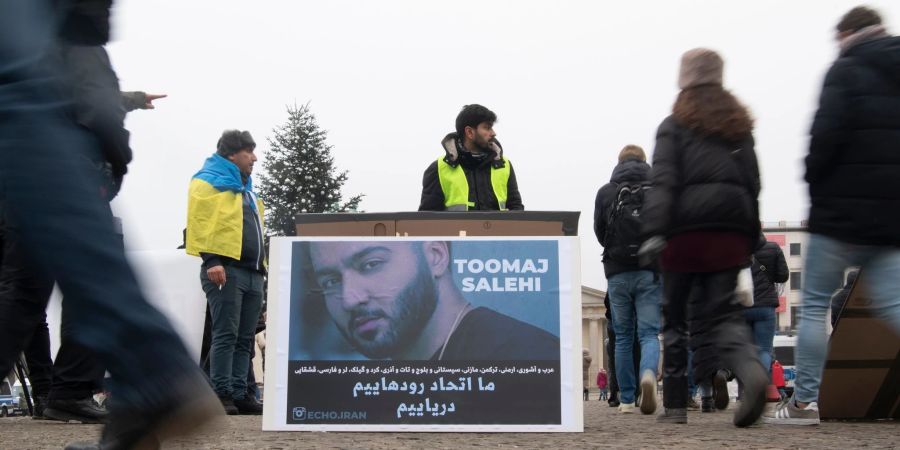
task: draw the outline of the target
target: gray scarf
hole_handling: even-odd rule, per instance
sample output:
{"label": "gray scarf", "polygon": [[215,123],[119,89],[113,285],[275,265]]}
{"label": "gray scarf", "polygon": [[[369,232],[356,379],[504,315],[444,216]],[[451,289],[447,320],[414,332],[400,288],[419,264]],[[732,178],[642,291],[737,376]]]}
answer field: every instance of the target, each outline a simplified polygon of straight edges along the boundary
{"label": "gray scarf", "polygon": [[889,36],[883,25],[874,25],[866,27],[860,29],[845,38],[841,39],[839,43],[841,56],[845,55],[851,48],[862,43]]}

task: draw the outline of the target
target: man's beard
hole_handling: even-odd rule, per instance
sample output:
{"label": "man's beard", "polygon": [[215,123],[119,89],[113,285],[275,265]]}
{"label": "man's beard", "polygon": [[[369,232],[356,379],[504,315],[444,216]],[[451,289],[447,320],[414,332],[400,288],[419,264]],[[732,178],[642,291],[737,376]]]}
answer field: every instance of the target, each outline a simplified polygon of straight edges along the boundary
{"label": "man's beard", "polygon": [[[361,304],[351,312],[346,328],[339,328],[344,336],[361,354],[373,359],[381,359],[394,356],[410,345],[415,342],[436,309],[437,293],[434,280],[431,275],[422,256],[416,277],[396,295],[390,310],[374,309]],[[371,317],[385,319],[388,324],[385,330],[376,330],[372,336],[360,336],[352,332],[354,321],[361,317]]]}
{"label": "man's beard", "polygon": [[480,140],[477,140],[473,141],[476,147],[480,149],[483,153],[488,153],[493,151],[493,149],[492,140],[486,140],[482,141]]}

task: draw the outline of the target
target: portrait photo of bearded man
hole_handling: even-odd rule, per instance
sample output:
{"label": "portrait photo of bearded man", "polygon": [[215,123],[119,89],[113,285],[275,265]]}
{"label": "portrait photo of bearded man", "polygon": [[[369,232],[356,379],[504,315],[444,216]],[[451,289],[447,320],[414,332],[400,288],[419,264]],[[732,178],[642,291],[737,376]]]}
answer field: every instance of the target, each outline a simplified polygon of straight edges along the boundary
{"label": "portrait photo of bearded man", "polygon": [[340,344],[367,359],[454,361],[527,360],[560,360],[559,337],[539,327],[484,306],[478,306],[462,292],[452,272],[451,247],[459,243],[444,241],[314,241],[301,243],[303,249],[306,292],[304,316],[320,316],[318,331],[307,331],[304,336],[328,334],[344,338]]}

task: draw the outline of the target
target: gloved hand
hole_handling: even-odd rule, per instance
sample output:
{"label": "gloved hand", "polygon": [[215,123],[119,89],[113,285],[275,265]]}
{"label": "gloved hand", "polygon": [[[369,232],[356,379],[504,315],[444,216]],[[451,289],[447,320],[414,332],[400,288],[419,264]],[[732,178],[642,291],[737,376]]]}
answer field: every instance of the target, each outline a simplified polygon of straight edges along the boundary
{"label": "gloved hand", "polygon": [[654,262],[665,248],[666,246],[666,239],[662,236],[652,236],[642,243],[638,251],[639,264],[643,267],[652,265]]}

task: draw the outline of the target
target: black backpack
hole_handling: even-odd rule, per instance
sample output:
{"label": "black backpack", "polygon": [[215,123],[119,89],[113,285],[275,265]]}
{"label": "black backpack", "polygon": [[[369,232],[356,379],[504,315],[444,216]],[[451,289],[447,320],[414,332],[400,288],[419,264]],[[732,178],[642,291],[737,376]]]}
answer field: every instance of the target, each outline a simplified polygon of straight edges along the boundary
{"label": "black backpack", "polygon": [[615,200],[607,215],[606,222],[606,230],[603,243],[604,249],[604,255],[618,262],[623,263],[638,265],[638,250],[641,244],[641,212],[646,192],[650,187],[649,183],[619,184]]}

